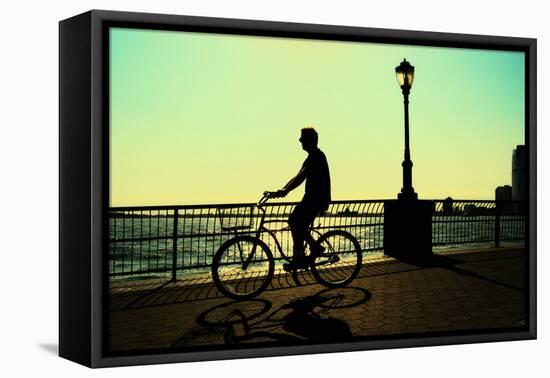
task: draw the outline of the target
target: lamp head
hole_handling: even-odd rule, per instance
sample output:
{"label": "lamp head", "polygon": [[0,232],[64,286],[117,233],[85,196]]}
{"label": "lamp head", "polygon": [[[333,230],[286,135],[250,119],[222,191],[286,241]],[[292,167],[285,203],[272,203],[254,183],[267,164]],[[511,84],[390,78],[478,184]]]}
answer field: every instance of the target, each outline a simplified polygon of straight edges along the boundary
{"label": "lamp head", "polygon": [[414,80],[414,67],[408,62],[404,59],[399,66],[395,68],[397,80],[399,85],[402,89],[410,89]]}

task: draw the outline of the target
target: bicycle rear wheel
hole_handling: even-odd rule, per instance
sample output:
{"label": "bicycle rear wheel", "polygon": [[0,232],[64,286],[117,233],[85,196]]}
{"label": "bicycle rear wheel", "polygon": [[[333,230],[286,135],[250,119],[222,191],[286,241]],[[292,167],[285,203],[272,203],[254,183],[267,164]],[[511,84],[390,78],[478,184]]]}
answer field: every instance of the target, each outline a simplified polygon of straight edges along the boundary
{"label": "bicycle rear wheel", "polygon": [[212,278],[217,288],[225,295],[231,298],[239,300],[252,298],[260,293],[267,288],[273,276],[274,270],[274,261],[273,256],[269,248],[263,241],[251,236],[239,236],[225,242],[219,249],[214,256],[212,266]]}
{"label": "bicycle rear wheel", "polygon": [[311,266],[311,271],[316,280],[325,286],[332,288],[345,286],[355,278],[361,269],[362,259],[362,252],[359,244],[355,238],[348,232],[341,230],[332,230],[322,235],[315,243],[325,249],[321,256],[317,256]]}

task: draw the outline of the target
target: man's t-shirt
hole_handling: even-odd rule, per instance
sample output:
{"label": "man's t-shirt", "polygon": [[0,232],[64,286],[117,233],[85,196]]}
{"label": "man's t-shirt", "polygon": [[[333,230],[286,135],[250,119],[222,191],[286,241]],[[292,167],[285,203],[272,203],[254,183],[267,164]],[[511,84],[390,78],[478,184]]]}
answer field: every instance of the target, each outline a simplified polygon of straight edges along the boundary
{"label": "man's t-shirt", "polygon": [[322,209],[327,209],[331,200],[330,187],[330,175],[327,160],[325,154],[320,149],[316,149],[311,151],[303,164],[302,168],[305,168],[306,172],[305,194],[302,201],[303,202],[311,203],[318,206]]}

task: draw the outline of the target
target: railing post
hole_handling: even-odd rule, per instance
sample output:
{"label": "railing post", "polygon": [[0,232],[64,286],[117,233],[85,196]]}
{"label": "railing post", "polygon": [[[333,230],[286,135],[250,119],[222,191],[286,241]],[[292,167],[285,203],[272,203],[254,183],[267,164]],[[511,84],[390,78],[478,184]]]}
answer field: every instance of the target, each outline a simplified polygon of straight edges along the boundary
{"label": "railing post", "polygon": [[498,200],[495,204],[495,231],[495,247],[500,247],[500,219],[502,203],[499,203]]}
{"label": "railing post", "polygon": [[173,226],[173,240],[172,261],[172,274],[171,281],[174,282],[177,280],[176,273],[177,275],[177,250],[178,228],[178,211],[177,207],[174,211]]}

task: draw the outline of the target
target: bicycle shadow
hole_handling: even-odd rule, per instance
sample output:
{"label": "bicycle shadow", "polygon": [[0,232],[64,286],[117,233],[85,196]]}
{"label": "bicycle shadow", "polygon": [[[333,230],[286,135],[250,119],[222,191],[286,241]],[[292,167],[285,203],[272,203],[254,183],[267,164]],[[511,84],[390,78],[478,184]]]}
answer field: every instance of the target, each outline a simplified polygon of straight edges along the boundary
{"label": "bicycle shadow", "polygon": [[366,303],[371,297],[371,293],[363,288],[353,287],[347,287],[338,289],[324,289],[313,295],[294,299],[272,310],[273,303],[264,299],[255,299],[243,301],[231,301],[220,304],[204,311],[196,318],[197,328],[181,336],[172,343],[172,347],[181,347],[195,345],[206,345],[221,344],[230,345],[262,342],[273,343],[298,343],[344,341],[350,340],[353,336],[348,322],[339,313],[340,309],[356,307]]}

